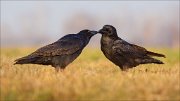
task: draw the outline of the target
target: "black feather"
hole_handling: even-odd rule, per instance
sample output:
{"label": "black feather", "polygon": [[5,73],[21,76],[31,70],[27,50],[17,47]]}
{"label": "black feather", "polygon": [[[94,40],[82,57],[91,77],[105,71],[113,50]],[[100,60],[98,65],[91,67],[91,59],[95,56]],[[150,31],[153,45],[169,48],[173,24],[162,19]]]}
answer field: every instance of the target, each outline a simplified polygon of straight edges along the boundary
{"label": "black feather", "polygon": [[164,57],[165,59],[165,55],[161,54],[148,51],[147,50],[147,54],[151,56]]}
{"label": "black feather", "polygon": [[15,60],[15,62],[14,64],[31,64],[35,62],[38,58],[38,57],[34,58],[24,58],[20,59],[22,58]]}

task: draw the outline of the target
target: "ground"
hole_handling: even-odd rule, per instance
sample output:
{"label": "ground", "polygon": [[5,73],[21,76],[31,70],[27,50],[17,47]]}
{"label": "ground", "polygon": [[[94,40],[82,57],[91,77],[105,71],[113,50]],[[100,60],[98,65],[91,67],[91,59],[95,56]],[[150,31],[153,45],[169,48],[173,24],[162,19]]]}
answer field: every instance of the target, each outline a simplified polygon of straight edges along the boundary
{"label": "ground", "polygon": [[180,100],[180,78],[179,49],[154,49],[150,48],[149,50],[165,54],[167,58],[157,58],[161,60],[166,64],[161,65],[151,64],[145,65],[141,65],[127,71],[122,71],[116,66],[104,57],[100,49],[90,48],[86,48],[78,58],[72,63],[62,72],[56,72],[51,66],[33,65],[13,65],[15,59],[26,55],[34,51],[37,48],[5,48],[1,50],[0,78],[0,84],[1,92],[0,101],[13,101],[17,100],[32,101],[41,101],[78,100],[142,100]]}

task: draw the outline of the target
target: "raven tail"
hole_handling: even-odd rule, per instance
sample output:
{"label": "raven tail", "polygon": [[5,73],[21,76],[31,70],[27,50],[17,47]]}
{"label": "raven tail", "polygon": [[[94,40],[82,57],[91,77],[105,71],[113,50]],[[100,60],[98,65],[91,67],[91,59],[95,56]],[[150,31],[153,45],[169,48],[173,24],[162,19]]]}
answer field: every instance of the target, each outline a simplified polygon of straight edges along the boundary
{"label": "raven tail", "polygon": [[16,60],[15,61],[14,65],[17,64],[30,64],[34,62],[38,59],[38,57],[34,57],[34,58],[27,56],[25,57],[23,57]]}
{"label": "raven tail", "polygon": [[165,59],[165,55],[157,53],[151,52],[152,51],[147,51],[147,55],[160,57],[164,57]]}
{"label": "raven tail", "polygon": [[148,58],[150,59],[145,59],[141,60],[141,64],[143,64],[154,63],[157,64],[165,64],[161,61],[153,58]]}

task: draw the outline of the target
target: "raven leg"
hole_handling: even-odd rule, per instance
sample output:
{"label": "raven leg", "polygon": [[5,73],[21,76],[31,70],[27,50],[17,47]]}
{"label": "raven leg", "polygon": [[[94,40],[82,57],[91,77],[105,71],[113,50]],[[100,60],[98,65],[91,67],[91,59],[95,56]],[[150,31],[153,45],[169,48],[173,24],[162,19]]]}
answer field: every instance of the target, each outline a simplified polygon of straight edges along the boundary
{"label": "raven leg", "polygon": [[64,70],[64,68],[59,67],[55,67],[56,72],[60,72],[58,71],[63,72]]}
{"label": "raven leg", "polygon": [[122,69],[122,71],[128,71],[128,66],[123,66]]}

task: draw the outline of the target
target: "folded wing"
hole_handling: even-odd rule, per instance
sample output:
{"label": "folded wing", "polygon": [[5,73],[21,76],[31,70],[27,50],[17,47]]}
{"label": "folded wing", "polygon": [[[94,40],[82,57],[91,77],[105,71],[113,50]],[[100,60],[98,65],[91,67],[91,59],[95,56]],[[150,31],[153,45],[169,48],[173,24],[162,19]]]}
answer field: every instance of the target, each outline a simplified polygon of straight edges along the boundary
{"label": "folded wing", "polygon": [[80,38],[71,36],[72,35],[68,35],[53,43],[43,47],[37,50],[36,51],[29,55],[16,60],[15,59],[16,63],[22,63],[27,62],[25,63],[31,62],[36,59],[40,58],[41,57],[50,57],[63,55],[67,55],[75,53],[77,51],[82,49],[83,47],[83,42]]}

